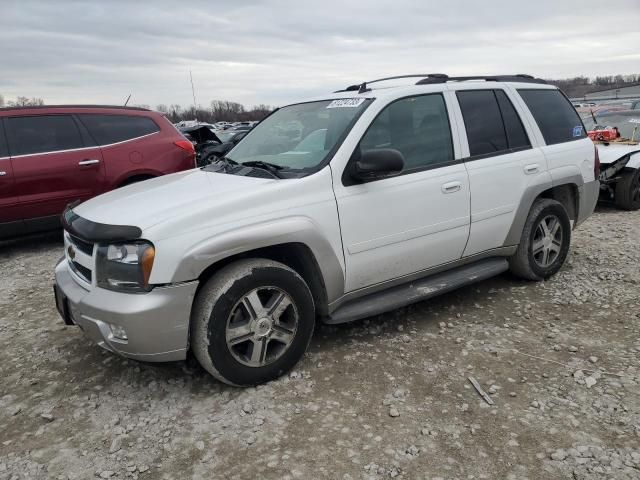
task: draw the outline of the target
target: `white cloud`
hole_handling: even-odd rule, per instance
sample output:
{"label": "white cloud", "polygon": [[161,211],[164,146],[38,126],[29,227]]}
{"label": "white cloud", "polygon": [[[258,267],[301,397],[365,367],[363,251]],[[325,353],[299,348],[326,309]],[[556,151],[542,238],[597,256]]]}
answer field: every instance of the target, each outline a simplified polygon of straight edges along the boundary
{"label": "white cloud", "polygon": [[635,0],[619,0],[613,8],[602,8],[602,1],[496,1],[484,0],[416,1],[406,0],[363,2],[325,0],[321,2],[284,1],[163,2],[8,0],[0,8],[0,43],[2,49],[0,93],[12,98],[18,95],[43,97],[47,103],[120,103],[132,92],[132,103],[151,104],[192,103],[188,69],[192,69],[199,104],[206,104],[213,99],[227,99],[249,104],[265,103],[278,105],[360,81],[392,74],[434,72],[454,74],[527,73],[545,77],[631,73],[640,71],[638,48],[640,44],[640,4]]}

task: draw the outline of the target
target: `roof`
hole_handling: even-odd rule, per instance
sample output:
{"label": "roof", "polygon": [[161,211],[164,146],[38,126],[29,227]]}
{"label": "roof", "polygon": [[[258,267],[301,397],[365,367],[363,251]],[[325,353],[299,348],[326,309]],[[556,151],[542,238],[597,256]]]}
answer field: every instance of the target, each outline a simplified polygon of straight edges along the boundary
{"label": "roof", "polygon": [[104,109],[134,110],[137,111],[152,111],[146,108],[129,106],[102,105],[78,104],[80,105],[65,104],[67,105],[50,105],[28,106],[22,106],[4,107],[0,108],[0,111],[17,110],[49,109],[60,108],[81,108]]}

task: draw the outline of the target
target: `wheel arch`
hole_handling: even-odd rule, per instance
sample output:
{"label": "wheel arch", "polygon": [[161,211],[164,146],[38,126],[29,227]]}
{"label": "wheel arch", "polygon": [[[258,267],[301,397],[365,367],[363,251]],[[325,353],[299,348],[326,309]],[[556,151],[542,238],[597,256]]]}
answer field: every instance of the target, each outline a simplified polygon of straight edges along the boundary
{"label": "wheel arch", "polygon": [[581,189],[583,184],[582,177],[578,177],[575,179],[568,179],[562,183],[554,185],[542,184],[529,187],[524,193],[515,215],[513,223],[504,242],[504,246],[510,246],[519,244],[527,217],[535,201],[540,198],[546,198],[555,200],[561,203],[566,209],[570,219],[574,221],[574,226],[580,217],[580,201]]}
{"label": "wheel arch", "polygon": [[221,259],[205,268],[198,277],[199,283],[198,292],[202,286],[222,268],[239,260],[255,258],[272,260],[284,264],[298,273],[308,285],[311,291],[318,314],[323,315],[328,315],[328,302],[327,291],[323,275],[317,260],[311,249],[307,245],[297,242],[288,242],[244,251]]}

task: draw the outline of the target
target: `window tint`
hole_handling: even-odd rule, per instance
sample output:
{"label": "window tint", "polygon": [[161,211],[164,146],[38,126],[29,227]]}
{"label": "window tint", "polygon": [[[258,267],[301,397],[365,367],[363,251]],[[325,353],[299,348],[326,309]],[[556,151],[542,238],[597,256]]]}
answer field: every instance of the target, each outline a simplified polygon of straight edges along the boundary
{"label": "window tint", "polygon": [[507,150],[508,144],[500,110],[493,90],[475,90],[473,91],[458,91],[457,96],[462,112],[470,150],[470,156],[484,155]]}
{"label": "window tint", "polygon": [[405,170],[415,169],[448,162],[454,159],[451,134],[448,116],[444,100],[442,95],[434,94],[405,98],[394,102],[385,108],[372,123],[360,143],[361,151],[382,148],[390,148],[398,150],[403,154],[405,161]]}
{"label": "window tint", "polygon": [[75,122],[71,116],[65,115],[49,115],[41,116],[9,117],[7,121],[7,134],[12,156],[50,152],[84,147],[80,133]]}
{"label": "window tint", "polygon": [[128,140],[157,132],[161,130],[151,118],[143,116],[117,115],[85,114],[80,114],[79,117],[90,133],[100,145],[107,145]]}
{"label": "window tint", "polygon": [[541,131],[547,145],[555,144],[586,137],[583,124],[573,106],[559,90],[539,90],[523,89],[518,91],[528,107],[537,123]]}
{"label": "window tint", "polygon": [[530,143],[520,118],[513,105],[503,90],[496,90],[495,93],[502,116],[507,137],[508,145],[510,149],[514,149],[530,147]]}
{"label": "window tint", "polygon": [[0,158],[9,156],[8,147],[6,143],[6,139],[2,122],[2,120],[0,117]]}

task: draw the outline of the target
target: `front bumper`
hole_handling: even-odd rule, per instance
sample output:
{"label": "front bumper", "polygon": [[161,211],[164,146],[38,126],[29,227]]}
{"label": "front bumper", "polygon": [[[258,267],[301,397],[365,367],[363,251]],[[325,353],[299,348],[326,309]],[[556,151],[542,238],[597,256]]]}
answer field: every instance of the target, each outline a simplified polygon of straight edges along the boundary
{"label": "front bumper", "polygon": [[[198,282],[196,281],[164,287],[157,287],[148,293],[140,294],[131,294],[115,292],[95,287],[91,290],[87,290],[79,285],[72,277],[66,260],[62,260],[55,268],[55,278],[56,286],[66,299],[67,310],[71,321],[79,326],[86,335],[100,346],[110,351],[132,359],[155,362],[185,360],[188,346],[190,313]],[[127,339],[123,340],[114,336],[110,325],[122,327],[126,330]]]}
{"label": "front bumper", "polygon": [[594,212],[600,193],[600,184],[599,180],[593,180],[595,181],[584,183],[585,184],[579,188],[579,198],[578,213],[575,226],[579,225],[583,222]]}

